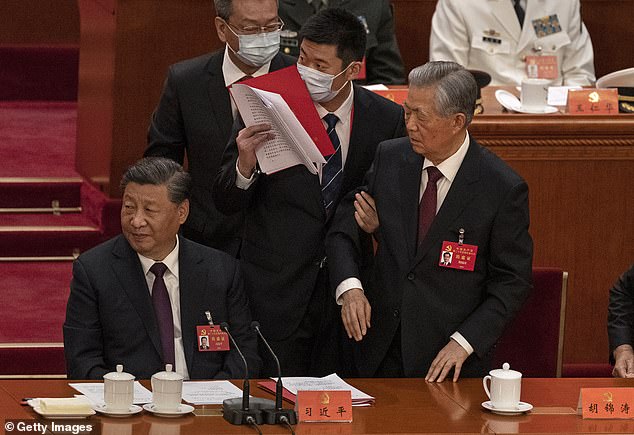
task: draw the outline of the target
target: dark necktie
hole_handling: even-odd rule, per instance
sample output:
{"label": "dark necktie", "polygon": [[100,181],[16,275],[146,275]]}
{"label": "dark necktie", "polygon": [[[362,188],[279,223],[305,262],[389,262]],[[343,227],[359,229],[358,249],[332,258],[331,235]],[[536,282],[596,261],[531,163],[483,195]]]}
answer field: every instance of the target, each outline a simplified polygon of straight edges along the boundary
{"label": "dark necktie", "polygon": [[431,166],[426,168],[428,176],[428,182],[420,202],[419,205],[419,219],[417,244],[420,245],[424,239],[436,215],[437,201],[437,181],[444,175],[435,167]]}
{"label": "dark necktie", "polygon": [[163,364],[172,364],[173,368],[175,365],[174,333],[172,309],[167,289],[163,277],[167,269],[165,264],[157,262],[149,270],[156,276],[152,288],[152,299],[156,318],[159,329],[162,349],[163,353]]}
{"label": "dark necktie", "polygon": [[335,126],[338,121],[337,115],[331,114],[326,114],[323,119],[327,124],[327,132],[330,139],[335,150],[334,154],[329,156],[322,172],[322,193],[323,203],[326,210],[327,218],[329,218],[335,208],[334,204],[342,184],[342,154],[340,141],[335,129]]}
{"label": "dark necktie", "polygon": [[523,25],[525,16],[525,12],[521,5],[520,4],[520,0],[513,0],[514,2],[514,9],[519,21],[520,26],[522,29]]}

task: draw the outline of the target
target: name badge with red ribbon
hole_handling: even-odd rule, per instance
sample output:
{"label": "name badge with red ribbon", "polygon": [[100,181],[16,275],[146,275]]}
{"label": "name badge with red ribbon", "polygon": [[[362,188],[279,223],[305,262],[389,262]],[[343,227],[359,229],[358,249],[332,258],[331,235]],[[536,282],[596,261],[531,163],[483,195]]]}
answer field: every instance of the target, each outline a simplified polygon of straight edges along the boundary
{"label": "name badge with red ribbon", "polygon": [[556,56],[548,55],[544,55],[540,56],[526,56],[526,72],[528,78],[553,79],[557,79],[559,75],[558,61]]}
{"label": "name badge with red ribbon", "polygon": [[475,266],[476,257],[477,257],[478,246],[474,245],[464,244],[464,235],[465,231],[462,227],[459,231],[459,240],[457,243],[448,241],[443,241],[442,247],[439,260],[439,266],[447,268],[462,270],[473,271]]}
{"label": "name badge with red ribbon", "polygon": [[203,352],[226,351],[230,350],[228,334],[221,330],[220,326],[216,325],[212,326],[208,325],[200,325],[196,327],[197,329],[197,333],[198,347],[199,351]]}

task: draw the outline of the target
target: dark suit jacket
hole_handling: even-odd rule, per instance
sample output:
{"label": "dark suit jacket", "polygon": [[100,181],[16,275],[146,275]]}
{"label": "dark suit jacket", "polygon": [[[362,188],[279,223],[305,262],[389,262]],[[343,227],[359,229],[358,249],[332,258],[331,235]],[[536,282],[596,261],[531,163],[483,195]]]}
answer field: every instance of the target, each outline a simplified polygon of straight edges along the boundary
{"label": "dark suit jacket", "polygon": [[629,270],[624,273],[610,290],[610,297],[608,313],[608,330],[610,346],[610,359],[613,363],[613,352],[616,347],[623,344],[630,344],[634,346],[634,265],[632,265]]}
{"label": "dark suit jacket", "polygon": [[[148,146],[144,156],[161,156],[170,158],[182,164],[187,151],[188,169],[192,177],[193,185],[189,218],[183,226],[183,234],[195,241],[227,252],[235,256],[239,247],[239,240],[244,216],[239,214],[229,217],[225,216],[216,209],[211,194],[213,179],[220,165],[222,154],[229,139],[233,120],[229,93],[225,86],[222,68],[224,49],[214,53],[183,61],[170,66],[159,103],[152,117],[148,133]],[[295,64],[295,59],[278,53],[271,63],[271,71]]]}
{"label": "dark suit jacket", "polygon": [[[120,235],[82,254],[75,262],[64,328],[64,342],[68,377],[75,379],[101,379],[104,374],[114,370],[117,364],[124,364],[124,370],[141,379],[148,379],[155,373],[163,370],[159,332],[154,313],[151,297],[138,256],[123,236]],[[181,323],[184,351],[190,378],[239,378],[244,376],[244,365],[234,348],[229,352],[199,352],[195,326],[207,324],[205,310],[211,311],[215,323],[226,322],[248,361],[250,374],[254,376],[259,373],[260,362],[257,352],[257,338],[250,330],[251,318],[237,261],[223,253],[180,237],[179,264]]]}
{"label": "dark suit jacket", "polygon": [[[423,157],[413,152],[408,138],[380,143],[372,168],[366,177],[366,189],[375,199],[380,222],[374,276],[364,290],[372,308],[371,327],[367,335],[355,348],[355,361],[361,377],[373,376],[386,354],[400,323],[403,365],[406,376],[424,376],[436,355],[448,342],[452,333],[459,331],[474,348],[474,354],[467,359],[462,370],[462,376],[482,376],[488,368],[489,352],[507,324],[520,308],[531,288],[532,242],[529,232],[528,186],[515,172],[497,157],[472,140],[465,158],[439,211],[418,251],[416,247],[419,192]],[[346,278],[360,276],[354,259],[358,257],[358,230],[353,217],[353,195],[348,195],[339,206],[327,240],[331,281],[334,287]],[[479,246],[474,272],[442,267],[438,265],[443,240],[457,242],[460,228],[465,230],[464,243]]]}
{"label": "dark suit jacket", "polygon": [[[365,20],[367,24],[366,67],[366,83],[405,84],[404,68],[394,30],[394,20],[389,0],[330,0],[329,7],[340,7]],[[308,18],[314,14],[314,8],[304,0],[279,0],[279,15],[284,22],[287,30],[299,31]]]}
{"label": "dark suit jacket", "polygon": [[[253,317],[261,322],[263,334],[274,340],[283,340],[295,331],[303,317],[316,284],[321,261],[325,255],[324,242],[327,226],[325,210],[322,203],[321,188],[318,177],[312,174],[303,166],[297,166],[269,175],[260,174],[247,191],[235,186],[238,151],[234,137],[226,149],[221,170],[214,186],[214,199],[219,209],[227,213],[246,210],[245,230],[240,256]],[[348,152],[340,196],[358,186],[372,161],[377,144],[384,139],[400,137],[405,134],[402,108],[390,101],[360,87],[354,86],[354,115]]]}

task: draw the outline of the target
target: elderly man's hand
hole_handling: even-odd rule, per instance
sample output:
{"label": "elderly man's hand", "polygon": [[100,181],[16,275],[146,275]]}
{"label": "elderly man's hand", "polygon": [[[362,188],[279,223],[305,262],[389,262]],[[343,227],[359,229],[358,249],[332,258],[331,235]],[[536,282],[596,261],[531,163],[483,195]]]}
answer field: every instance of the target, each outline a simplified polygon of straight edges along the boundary
{"label": "elderly man's hand", "polygon": [[240,130],[236,139],[239,156],[238,157],[238,169],[241,175],[246,178],[250,178],[254,171],[257,163],[257,158],[255,152],[257,148],[267,141],[274,138],[274,134],[270,130],[270,125],[266,124],[258,124]]}
{"label": "elderly man's hand", "polygon": [[615,365],[612,373],[614,377],[630,378],[634,378],[634,351],[631,345],[627,344],[624,344],[617,347],[614,351]]}
{"label": "elderly man's hand", "polygon": [[433,361],[424,380],[431,382],[442,382],[447,376],[452,367],[454,368],[453,383],[458,380],[463,363],[469,355],[463,347],[455,341],[450,339],[448,344],[439,352]]}
{"label": "elderly man's hand", "polygon": [[341,297],[343,302],[341,311],[341,315],[343,323],[349,338],[353,338],[357,341],[361,341],[370,326],[371,310],[370,304],[364,294],[363,290],[359,288],[354,288],[345,292]]}
{"label": "elderly man's hand", "polygon": [[362,191],[362,192],[355,194],[355,200],[354,204],[355,208],[355,218],[360,228],[367,233],[370,234],[374,233],[379,227],[379,218],[376,209],[375,201],[369,193]]}

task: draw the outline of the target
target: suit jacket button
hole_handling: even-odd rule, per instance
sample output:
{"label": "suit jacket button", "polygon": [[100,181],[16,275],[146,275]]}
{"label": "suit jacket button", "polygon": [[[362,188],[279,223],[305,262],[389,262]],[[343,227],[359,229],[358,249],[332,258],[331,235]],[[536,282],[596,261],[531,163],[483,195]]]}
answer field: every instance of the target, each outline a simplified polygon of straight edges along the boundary
{"label": "suit jacket button", "polygon": [[400,311],[398,309],[394,309],[393,314],[394,317],[397,318],[400,316]]}
{"label": "suit jacket button", "polygon": [[408,272],[407,278],[408,280],[413,281],[415,278],[415,274],[411,272],[409,274]]}

